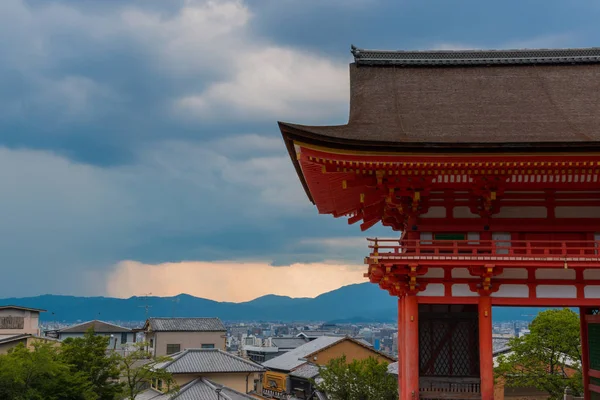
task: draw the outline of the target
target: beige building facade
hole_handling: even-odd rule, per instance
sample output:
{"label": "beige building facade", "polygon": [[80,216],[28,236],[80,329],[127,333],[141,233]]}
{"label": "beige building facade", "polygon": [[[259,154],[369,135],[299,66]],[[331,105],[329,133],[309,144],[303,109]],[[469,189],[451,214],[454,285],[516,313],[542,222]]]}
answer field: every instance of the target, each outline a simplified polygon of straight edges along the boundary
{"label": "beige building facade", "polygon": [[226,350],[226,332],[213,332],[193,331],[191,332],[150,332],[146,334],[146,340],[149,344],[149,347],[155,356],[163,356],[172,354],[186,349],[199,348],[213,348]]}
{"label": "beige building facade", "polygon": [[44,312],[46,310],[9,305],[7,306],[0,306],[0,335],[13,335],[28,334],[38,336],[40,336],[39,321],[40,312]]}
{"label": "beige building facade", "polygon": [[149,350],[154,356],[165,356],[189,349],[213,349],[226,350],[226,342],[227,332],[225,327],[221,321],[217,318],[150,318],[146,322],[142,330]]}
{"label": "beige building facade", "polygon": [[40,341],[51,342],[57,342],[51,339],[40,337],[39,321],[41,312],[46,310],[10,305],[5,306],[0,306],[0,354],[5,354],[12,348],[22,343],[27,347],[32,348],[33,344]]}

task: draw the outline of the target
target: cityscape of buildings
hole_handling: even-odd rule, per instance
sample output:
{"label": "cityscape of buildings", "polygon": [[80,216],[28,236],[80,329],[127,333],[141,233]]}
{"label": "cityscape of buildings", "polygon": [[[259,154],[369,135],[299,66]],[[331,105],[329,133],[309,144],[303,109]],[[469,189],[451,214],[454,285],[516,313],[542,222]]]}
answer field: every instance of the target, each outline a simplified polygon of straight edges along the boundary
{"label": "cityscape of buildings", "polygon": [[[218,318],[197,317],[193,318],[151,317],[144,321],[90,321],[70,323],[64,322],[40,322],[40,316],[45,310],[8,305],[0,307],[0,355],[20,343],[30,346],[37,341],[61,342],[68,338],[83,337],[91,328],[96,334],[109,337],[107,351],[125,355],[136,350],[136,344],[143,343],[150,356],[170,356],[173,360],[162,366],[173,373],[179,386],[189,392],[203,390],[212,393],[219,390],[241,395],[259,395],[265,398],[290,399],[312,399],[316,394],[313,383],[327,360],[343,355],[358,359],[373,357],[389,362],[389,372],[397,375],[398,326],[387,323],[337,324],[318,322],[223,322]],[[510,338],[528,334],[528,320],[494,323],[494,352],[503,352]],[[162,392],[157,382],[140,398],[145,399]]]}

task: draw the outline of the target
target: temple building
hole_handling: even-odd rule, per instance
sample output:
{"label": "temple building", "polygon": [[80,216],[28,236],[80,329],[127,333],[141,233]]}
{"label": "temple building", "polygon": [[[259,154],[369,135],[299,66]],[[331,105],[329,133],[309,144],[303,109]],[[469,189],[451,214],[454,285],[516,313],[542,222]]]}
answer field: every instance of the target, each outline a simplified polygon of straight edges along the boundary
{"label": "temple building", "polygon": [[287,149],[308,197],[320,213],[346,219],[364,231],[379,223],[400,234],[392,239],[369,238],[370,254],[365,258],[366,278],[398,298],[398,376],[401,399],[494,399],[492,345],[492,306],[580,307],[585,399],[600,399],[600,177],[600,49],[468,51],[376,51],[353,48],[354,61],[350,66],[350,114],[348,124],[333,126],[310,126],[279,122]]}

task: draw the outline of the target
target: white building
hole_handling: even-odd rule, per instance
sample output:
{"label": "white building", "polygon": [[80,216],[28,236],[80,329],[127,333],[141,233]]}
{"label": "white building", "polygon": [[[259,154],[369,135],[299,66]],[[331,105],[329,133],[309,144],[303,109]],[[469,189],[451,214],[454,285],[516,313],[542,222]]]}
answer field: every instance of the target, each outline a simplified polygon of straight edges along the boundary
{"label": "white building", "polygon": [[83,337],[88,330],[93,328],[95,335],[106,336],[110,338],[108,346],[108,349],[118,351],[124,351],[132,349],[136,339],[135,332],[128,328],[102,321],[96,320],[95,320],[67,327],[60,329],[55,332],[57,339],[62,340],[69,338]]}

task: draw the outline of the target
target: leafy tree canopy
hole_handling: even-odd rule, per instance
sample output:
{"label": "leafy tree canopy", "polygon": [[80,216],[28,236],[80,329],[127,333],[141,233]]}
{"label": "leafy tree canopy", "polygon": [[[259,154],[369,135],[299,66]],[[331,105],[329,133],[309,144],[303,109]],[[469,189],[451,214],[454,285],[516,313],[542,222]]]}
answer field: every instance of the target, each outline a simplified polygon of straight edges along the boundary
{"label": "leafy tree canopy", "polygon": [[537,317],[532,321],[529,334],[519,338],[514,338],[509,341],[510,352],[498,357],[498,365],[495,370],[496,376],[504,379],[507,386],[532,387],[548,392],[553,399],[562,399],[565,387],[569,386],[576,393],[582,393],[580,329],[579,315],[568,308],[547,310],[539,313]]}
{"label": "leafy tree canopy", "polygon": [[61,360],[68,365],[71,372],[74,373],[80,372],[85,376],[92,386],[94,393],[96,393],[98,400],[114,400],[122,391],[123,385],[119,381],[119,367],[120,357],[115,353],[107,350],[110,338],[106,336],[95,335],[93,328],[90,328],[84,337],[72,338],[68,338],[63,341],[60,352]]}
{"label": "leafy tree canopy", "polygon": [[372,357],[361,360],[357,360],[347,363],[346,357],[342,356],[329,362],[326,367],[320,369],[320,377],[324,380],[315,385],[319,390],[325,392],[331,400],[398,400],[398,382],[395,376],[387,373],[388,363],[379,361]]}
{"label": "leafy tree canopy", "polygon": [[156,382],[160,381],[164,392],[167,393],[176,393],[178,388],[171,374],[165,370],[156,368],[157,364],[170,360],[170,357],[162,357],[152,358],[150,353],[146,349],[149,344],[142,342],[136,344],[136,350],[123,357],[120,361],[120,370],[121,378],[124,382],[124,394],[128,400],[135,400],[137,396],[155,381]]}
{"label": "leafy tree canopy", "polygon": [[51,343],[36,342],[31,350],[20,344],[14,348],[6,355],[0,355],[0,398],[4,400],[97,400],[98,396],[94,393],[92,384],[87,380],[84,373],[71,371],[68,365],[61,361],[57,347]]}

